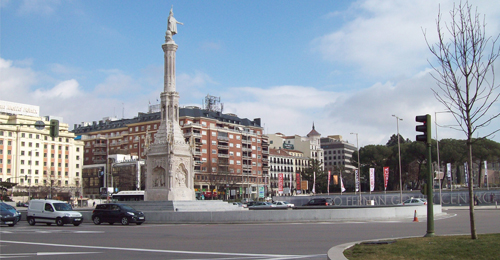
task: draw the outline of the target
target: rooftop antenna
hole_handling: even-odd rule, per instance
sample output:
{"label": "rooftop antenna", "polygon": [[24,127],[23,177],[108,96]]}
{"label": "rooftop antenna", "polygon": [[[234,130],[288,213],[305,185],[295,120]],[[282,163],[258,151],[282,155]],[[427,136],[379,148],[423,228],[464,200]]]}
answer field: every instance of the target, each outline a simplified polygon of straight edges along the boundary
{"label": "rooftop antenna", "polygon": [[124,117],[124,103],[122,103],[122,120]]}

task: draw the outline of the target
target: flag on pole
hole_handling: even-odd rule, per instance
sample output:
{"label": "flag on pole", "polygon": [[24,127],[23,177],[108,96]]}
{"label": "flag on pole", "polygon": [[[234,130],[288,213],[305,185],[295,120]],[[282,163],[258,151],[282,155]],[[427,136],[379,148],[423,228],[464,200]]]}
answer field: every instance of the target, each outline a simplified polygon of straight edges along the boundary
{"label": "flag on pole", "polygon": [[383,167],[384,175],[384,189],[387,190],[387,186],[389,177],[389,167]]}
{"label": "flag on pole", "polygon": [[314,171],[313,174],[313,184],[312,193],[315,194],[315,180],[316,176]]}
{"label": "flag on pole", "polygon": [[375,169],[373,168],[368,169],[370,170],[370,192],[373,191],[374,191],[375,181]]}
{"label": "flag on pole", "polygon": [[328,171],[328,180],[327,193],[329,194],[330,179],[330,177],[331,171]]}
{"label": "flag on pole", "polygon": [[355,171],[355,191],[358,192],[359,190],[359,180],[358,175],[359,173],[357,168]]}
{"label": "flag on pole", "polygon": [[486,177],[488,174],[487,165],[487,161],[484,161],[485,175]]}

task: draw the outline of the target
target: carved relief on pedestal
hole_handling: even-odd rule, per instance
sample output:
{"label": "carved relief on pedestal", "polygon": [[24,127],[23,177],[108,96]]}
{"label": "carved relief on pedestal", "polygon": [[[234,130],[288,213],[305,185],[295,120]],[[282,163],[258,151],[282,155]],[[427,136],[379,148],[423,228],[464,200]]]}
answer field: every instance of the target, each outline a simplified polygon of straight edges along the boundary
{"label": "carved relief on pedestal", "polygon": [[152,178],[152,187],[155,188],[159,188],[164,187],[166,186],[165,179],[165,174],[166,172],[164,168],[160,167],[156,167],[153,169]]}
{"label": "carved relief on pedestal", "polygon": [[188,172],[184,164],[182,162],[178,167],[175,173],[175,183],[176,187],[183,188],[187,188],[187,176]]}

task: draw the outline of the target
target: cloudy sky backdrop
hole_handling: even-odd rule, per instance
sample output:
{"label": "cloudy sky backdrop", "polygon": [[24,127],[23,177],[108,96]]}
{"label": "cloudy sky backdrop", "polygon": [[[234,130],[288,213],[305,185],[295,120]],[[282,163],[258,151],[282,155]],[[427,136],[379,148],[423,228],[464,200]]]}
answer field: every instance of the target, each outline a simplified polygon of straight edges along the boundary
{"label": "cloudy sky backdrop", "polygon": [[[312,1],[210,1],[34,0],[15,1],[1,0],[0,5],[0,100],[39,105],[42,115],[62,116],[72,129],[74,124],[96,121],[112,116],[129,118],[146,111],[149,103],[156,104],[163,89],[163,44],[170,7],[174,5],[174,16],[182,23],[173,39],[179,46],[177,53],[177,86],[181,106],[194,105],[201,106],[206,94],[221,97],[225,113],[234,113],[243,118],[261,118],[266,132],[305,136],[311,129],[313,122],[322,136],[341,135],[350,142],[356,144],[356,137],[349,133],[359,133],[359,146],[371,144],[385,144],[396,131],[396,115],[401,118],[399,129],[404,138],[415,139],[415,115],[436,113],[446,109],[434,98],[431,88],[436,88],[428,61],[433,61],[424,37],[424,31],[430,44],[437,42],[436,19],[440,8],[446,22],[454,1],[388,1],[382,0],[338,1],[324,0]],[[488,35],[498,35],[500,31],[500,1],[470,1],[486,18]],[[439,138],[465,139],[464,133],[441,126],[438,130]],[[438,123],[444,125],[457,124],[449,114],[439,113]],[[479,136],[500,128],[500,119],[478,132]],[[500,143],[500,133],[491,138]],[[491,111],[499,113],[499,103]]]}

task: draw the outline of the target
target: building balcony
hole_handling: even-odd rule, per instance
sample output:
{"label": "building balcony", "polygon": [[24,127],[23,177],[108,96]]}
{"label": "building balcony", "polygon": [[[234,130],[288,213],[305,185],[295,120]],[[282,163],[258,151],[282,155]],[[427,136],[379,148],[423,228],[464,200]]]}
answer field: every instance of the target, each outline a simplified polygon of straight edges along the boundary
{"label": "building balcony", "polygon": [[106,159],[96,159],[92,161],[95,163],[93,164],[101,164],[106,163]]}
{"label": "building balcony", "polygon": [[229,146],[227,145],[220,145],[219,143],[218,148],[218,149],[222,149],[225,150],[229,149]]}
{"label": "building balcony", "polygon": [[229,154],[220,154],[219,152],[218,157],[225,158],[229,158]]}
{"label": "building balcony", "polygon": [[243,165],[243,169],[251,169],[252,167],[252,165]]}
{"label": "building balcony", "polygon": [[94,147],[107,147],[107,144],[105,143],[98,143],[94,144]]}
{"label": "building balcony", "polygon": [[185,138],[193,136],[197,137],[201,137],[202,136],[201,133],[191,132],[186,132],[188,133],[184,133],[184,136]]}
{"label": "building balcony", "polygon": [[262,149],[262,154],[269,154],[269,151],[263,150]]}
{"label": "building balcony", "polygon": [[97,151],[92,154],[96,155],[106,155],[106,152],[104,151]]}
{"label": "building balcony", "polygon": [[189,123],[185,124],[181,127],[183,128],[187,128],[196,127],[201,128],[202,126],[201,124],[197,123]]}
{"label": "building balcony", "polygon": [[217,136],[218,141],[219,140],[222,140],[229,141],[229,137],[221,136]]}
{"label": "building balcony", "polygon": [[249,144],[251,144],[251,140],[248,140],[242,139],[242,143]]}

